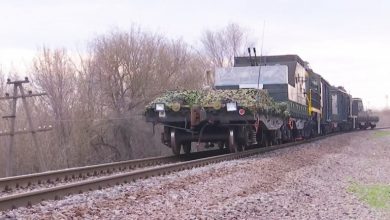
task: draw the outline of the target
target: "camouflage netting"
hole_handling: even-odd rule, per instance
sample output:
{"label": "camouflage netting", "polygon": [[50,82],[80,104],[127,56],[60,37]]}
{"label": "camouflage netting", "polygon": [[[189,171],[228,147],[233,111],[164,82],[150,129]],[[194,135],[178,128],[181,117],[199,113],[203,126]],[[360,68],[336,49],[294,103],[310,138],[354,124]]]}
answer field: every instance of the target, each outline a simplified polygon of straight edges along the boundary
{"label": "camouflage netting", "polygon": [[288,116],[287,105],[286,103],[278,103],[272,100],[272,99],[265,90],[249,89],[239,89],[237,90],[190,90],[172,91],[168,91],[163,95],[157,98],[146,107],[147,110],[153,108],[155,103],[164,103],[168,110],[172,107],[173,103],[180,103],[181,106],[192,106],[197,105],[203,107],[211,107],[215,106],[215,103],[221,103],[222,105],[229,102],[237,102],[238,106],[246,109],[253,113],[259,112],[260,113],[266,113],[275,115]]}

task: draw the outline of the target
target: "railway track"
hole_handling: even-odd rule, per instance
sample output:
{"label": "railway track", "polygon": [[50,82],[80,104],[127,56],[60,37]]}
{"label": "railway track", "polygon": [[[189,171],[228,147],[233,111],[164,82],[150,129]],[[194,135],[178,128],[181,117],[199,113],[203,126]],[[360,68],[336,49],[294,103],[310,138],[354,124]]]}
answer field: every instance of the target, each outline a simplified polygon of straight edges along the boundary
{"label": "railway track", "polygon": [[[175,157],[160,157],[129,161],[71,169],[19,176],[0,179],[0,186],[4,189],[10,189],[9,186],[17,187],[22,185],[26,186],[30,183],[34,181],[38,183],[45,181],[49,182],[55,180],[72,177],[79,177],[80,181],[73,182],[52,187],[0,197],[0,211],[36,204],[44,200],[58,200],[68,195],[77,194],[89,191],[96,190],[116,185],[124,184],[138,180],[156,176],[166,175],[170,173],[203,166],[214,163],[247,157],[275,150],[320,140],[332,136],[338,135],[344,133],[337,133],[324,136],[322,136],[307,140],[262,148],[258,148],[232,154],[226,154],[214,156],[215,152],[210,151],[205,153],[193,154],[191,158]],[[81,178],[95,175],[98,173],[112,173],[111,175],[107,175],[90,179],[83,179]],[[148,166],[156,166],[137,170],[131,169],[135,167],[146,167]],[[390,129],[390,127],[382,127],[374,130]],[[162,165],[164,162],[169,164]],[[206,155],[206,158],[200,158]]]}
{"label": "railway track", "polygon": [[197,159],[205,157],[218,155],[222,153],[227,153],[227,151],[214,150],[212,151],[207,151],[195,153],[188,156],[184,155],[180,157],[175,156],[157,157],[124,161],[111,163],[80,167],[45,172],[25,175],[15,176],[4,178],[0,178],[0,198],[4,196],[12,193],[15,191],[19,191],[34,188],[43,188],[39,186],[47,184],[54,186],[60,184],[83,180],[90,178],[95,178],[99,176],[108,176],[117,173],[130,171],[148,167],[191,160]]}
{"label": "railway track", "polygon": [[143,159],[119,162],[97,165],[65,169],[32,174],[16,176],[9,177],[0,179],[0,192],[7,192],[19,189],[23,189],[34,185],[47,184],[54,184],[58,182],[70,182],[74,180],[78,180],[101,175],[109,175],[116,172],[122,172],[150,166],[155,166],[168,163],[172,163],[180,161],[180,158],[170,156],[168,157],[158,157]]}

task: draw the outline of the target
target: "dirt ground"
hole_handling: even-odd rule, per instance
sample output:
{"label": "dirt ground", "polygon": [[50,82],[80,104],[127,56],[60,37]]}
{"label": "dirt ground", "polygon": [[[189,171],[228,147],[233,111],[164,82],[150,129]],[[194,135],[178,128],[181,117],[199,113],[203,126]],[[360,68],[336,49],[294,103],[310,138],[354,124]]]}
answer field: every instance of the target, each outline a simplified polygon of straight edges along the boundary
{"label": "dirt ground", "polygon": [[390,219],[389,211],[385,209],[377,209],[371,206],[350,190],[351,186],[358,184],[390,184],[390,143],[390,131],[373,131],[369,130],[335,136],[313,143],[276,151],[245,159],[224,162],[204,167],[176,173],[162,177],[156,177],[117,187],[69,197],[63,200],[44,202],[29,209],[22,208],[6,213],[0,213],[3,217],[27,219],[65,219],[69,218],[80,219],[239,219]]}

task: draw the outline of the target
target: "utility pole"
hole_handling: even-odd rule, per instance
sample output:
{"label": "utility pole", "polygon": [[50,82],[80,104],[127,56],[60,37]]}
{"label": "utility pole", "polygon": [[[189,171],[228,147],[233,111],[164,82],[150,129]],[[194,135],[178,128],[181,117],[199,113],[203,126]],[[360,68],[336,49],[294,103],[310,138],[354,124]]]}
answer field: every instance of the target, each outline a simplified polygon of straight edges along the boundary
{"label": "utility pole", "polygon": [[385,96],[386,101],[386,105],[385,109],[388,110],[389,108],[389,96],[387,93]]}
{"label": "utility pole", "polygon": [[[9,139],[7,151],[7,157],[6,172],[6,176],[13,176],[14,146],[14,136],[20,134],[31,133],[35,152],[37,152],[41,171],[47,170],[45,160],[44,162],[42,150],[39,146],[37,138],[36,133],[50,130],[52,127],[46,128],[47,127],[36,129],[35,130],[31,115],[30,109],[26,98],[46,95],[46,93],[40,93],[34,94],[30,91],[26,94],[22,84],[29,83],[29,80],[26,76],[24,80],[12,81],[9,79],[7,79],[7,85],[13,85],[13,94],[11,97],[7,92],[4,97],[0,97],[0,100],[8,100],[12,99],[11,108],[11,114],[7,116],[3,116],[4,119],[10,119],[11,122],[9,131],[1,132],[0,136],[9,136]],[[29,125],[29,130],[15,131],[15,124],[16,114],[17,100],[21,98],[27,118],[27,121]],[[20,95],[18,94],[18,90],[20,91]]]}

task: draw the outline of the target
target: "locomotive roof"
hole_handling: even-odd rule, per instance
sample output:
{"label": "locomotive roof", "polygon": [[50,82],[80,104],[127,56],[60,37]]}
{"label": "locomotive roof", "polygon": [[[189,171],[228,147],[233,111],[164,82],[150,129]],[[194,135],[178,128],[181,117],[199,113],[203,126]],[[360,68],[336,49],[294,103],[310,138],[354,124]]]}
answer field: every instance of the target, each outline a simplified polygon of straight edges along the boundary
{"label": "locomotive roof", "polygon": [[[252,59],[252,62],[255,61],[260,65],[278,65],[276,64],[284,65],[288,66],[289,81],[292,85],[296,84],[293,82],[295,81],[293,76],[294,76],[297,64],[298,63],[308,71],[316,77],[320,77],[321,80],[325,83],[329,85],[331,84],[324,78],[319,74],[315,72],[309,67],[307,62],[306,62],[297,55],[293,54],[290,54],[286,55],[278,55],[266,56],[256,57],[252,56],[250,60],[250,56],[244,56],[234,57],[234,66],[237,67],[247,66],[251,66],[251,59]],[[336,87],[333,87],[334,89],[339,90],[345,93],[347,93],[344,88],[344,91]]]}
{"label": "locomotive roof", "polygon": [[[285,64],[293,62],[295,63],[297,62],[301,64],[302,66],[306,66],[304,61],[297,55],[275,55],[273,56],[266,56],[256,57],[256,61],[261,65],[266,64],[278,63],[279,64]],[[249,56],[244,56],[240,57],[235,57],[234,61],[235,65],[235,66],[250,65],[250,61]],[[255,60],[255,57],[252,56],[252,60]]]}
{"label": "locomotive roof", "polygon": [[288,68],[288,73],[289,77],[288,78],[289,84],[294,85],[295,85],[295,79],[294,77],[297,65],[298,62],[303,67],[307,66],[303,60],[297,55],[277,55],[273,56],[268,56],[256,57],[256,60],[252,55],[251,60],[249,56],[235,57],[234,60],[234,67],[236,67],[251,66],[251,62],[255,61],[260,65],[286,65]]}
{"label": "locomotive roof", "polygon": [[331,89],[331,91],[335,91],[340,92],[345,94],[350,95],[345,89],[344,87],[340,86],[336,87],[338,86],[332,86]]}

